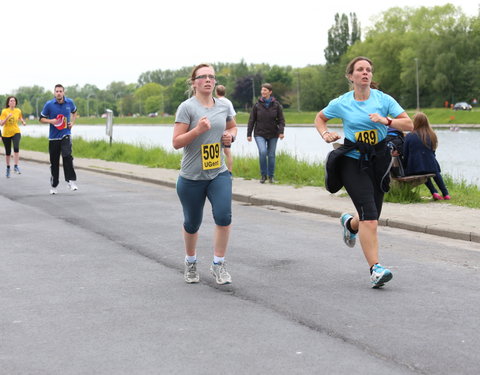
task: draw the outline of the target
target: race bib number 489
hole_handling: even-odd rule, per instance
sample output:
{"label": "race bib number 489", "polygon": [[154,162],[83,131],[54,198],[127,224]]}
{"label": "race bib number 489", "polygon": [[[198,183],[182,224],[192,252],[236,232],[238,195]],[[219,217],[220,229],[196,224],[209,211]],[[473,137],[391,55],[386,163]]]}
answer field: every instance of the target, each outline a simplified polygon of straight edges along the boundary
{"label": "race bib number 489", "polygon": [[201,145],[202,165],[203,170],[207,170],[219,168],[221,166],[220,147],[220,143],[214,143],[210,144],[205,144]]}
{"label": "race bib number 489", "polygon": [[378,131],[377,129],[373,129],[371,130],[361,131],[355,133],[355,138],[357,142],[361,142],[366,143],[373,145],[377,144],[378,142]]}

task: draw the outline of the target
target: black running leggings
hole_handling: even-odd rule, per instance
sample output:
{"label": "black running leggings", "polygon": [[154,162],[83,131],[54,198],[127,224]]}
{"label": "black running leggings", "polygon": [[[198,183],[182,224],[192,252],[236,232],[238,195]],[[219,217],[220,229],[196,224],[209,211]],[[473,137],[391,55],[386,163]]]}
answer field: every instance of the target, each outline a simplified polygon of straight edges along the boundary
{"label": "black running leggings", "polygon": [[11,145],[12,147],[12,141],[13,143],[14,152],[18,154],[19,150],[21,135],[20,133],[16,133],[14,136],[10,137],[3,137],[2,135],[2,140],[4,144],[5,148],[5,155],[7,156],[11,155],[11,149],[12,151]]}
{"label": "black running leggings", "polygon": [[360,221],[371,220],[378,220],[382,209],[384,193],[381,191],[380,186],[376,186],[373,175],[370,169],[366,170],[361,170],[359,160],[344,155],[339,163],[339,167],[341,168],[341,176],[343,184],[354,204],[358,213]]}

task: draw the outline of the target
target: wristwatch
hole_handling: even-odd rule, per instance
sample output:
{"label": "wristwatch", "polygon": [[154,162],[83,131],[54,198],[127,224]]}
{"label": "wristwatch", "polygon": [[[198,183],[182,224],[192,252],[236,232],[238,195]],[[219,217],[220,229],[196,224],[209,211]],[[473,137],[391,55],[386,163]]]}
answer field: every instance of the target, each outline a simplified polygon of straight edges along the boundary
{"label": "wristwatch", "polygon": [[387,120],[387,126],[390,126],[393,120],[393,119],[387,116],[386,118]]}
{"label": "wristwatch", "polygon": [[235,137],[233,134],[232,137],[231,143],[233,143],[235,141]]}

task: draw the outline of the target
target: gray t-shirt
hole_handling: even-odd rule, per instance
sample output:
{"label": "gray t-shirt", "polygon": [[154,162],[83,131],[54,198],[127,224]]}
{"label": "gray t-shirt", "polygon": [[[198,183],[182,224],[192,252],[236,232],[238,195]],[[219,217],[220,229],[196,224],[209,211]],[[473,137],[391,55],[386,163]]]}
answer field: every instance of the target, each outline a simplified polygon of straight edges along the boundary
{"label": "gray t-shirt", "polygon": [[224,161],[224,156],[222,150],[223,147],[221,139],[226,128],[226,123],[232,119],[234,115],[226,101],[214,99],[215,103],[213,107],[205,107],[198,102],[197,98],[194,96],[180,104],[177,110],[176,115],[175,122],[189,124],[188,132],[195,127],[200,119],[205,116],[209,119],[211,125],[211,129],[197,137],[189,144],[184,147],[184,152],[181,164],[180,176],[192,180],[212,180],[219,174],[225,172],[227,168]]}
{"label": "gray t-shirt", "polygon": [[224,97],[220,97],[215,100],[222,101],[223,101],[227,103],[230,109],[230,116],[234,117],[235,115],[236,117],[236,113],[233,106],[232,102],[228,99]]}

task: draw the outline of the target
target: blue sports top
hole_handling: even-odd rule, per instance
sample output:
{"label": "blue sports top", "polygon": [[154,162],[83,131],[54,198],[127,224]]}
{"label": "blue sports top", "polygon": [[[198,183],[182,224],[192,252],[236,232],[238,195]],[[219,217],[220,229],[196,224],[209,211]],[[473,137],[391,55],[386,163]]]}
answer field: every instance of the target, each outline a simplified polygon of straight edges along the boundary
{"label": "blue sports top", "polygon": [[[356,135],[360,132],[367,131],[373,131],[377,143],[383,140],[387,134],[387,127],[383,124],[374,122],[370,120],[369,115],[375,113],[385,117],[389,115],[395,118],[405,111],[397,102],[394,98],[376,89],[371,89],[369,98],[364,101],[358,101],[354,99],[354,91],[348,92],[335,99],[331,100],[327,107],[323,108],[323,113],[327,119],[338,118],[342,119],[345,137],[349,140],[353,142],[357,141]],[[346,155],[357,159],[361,156],[357,150],[347,153]]]}
{"label": "blue sports top", "polygon": [[[75,113],[77,109],[72,99],[65,97],[63,103],[59,103],[55,98],[47,102],[41,112],[40,118],[55,119],[59,115],[63,115],[66,119],[66,125],[70,122],[71,113]],[[56,140],[61,139],[67,135],[71,135],[71,129],[67,128],[59,129],[50,123],[49,138],[51,140]]]}

